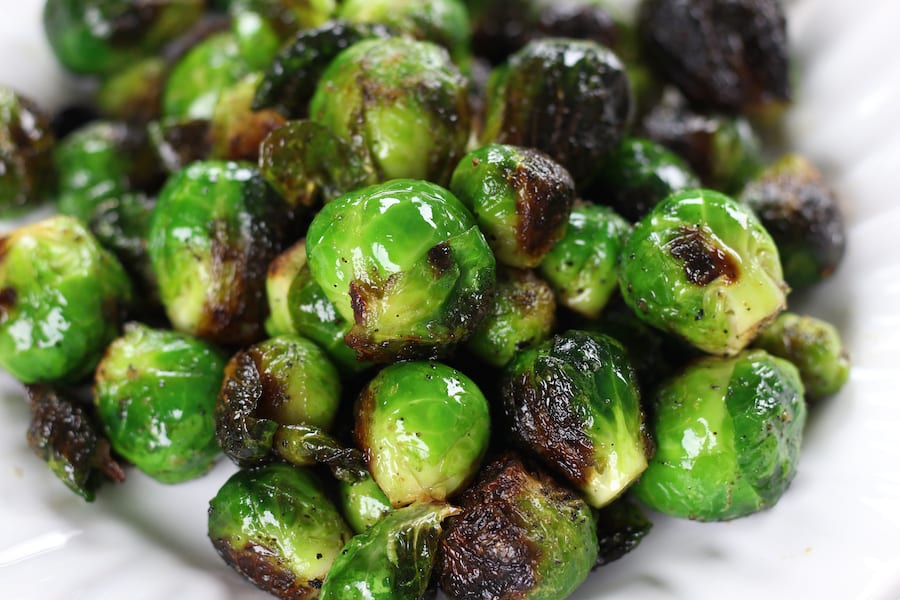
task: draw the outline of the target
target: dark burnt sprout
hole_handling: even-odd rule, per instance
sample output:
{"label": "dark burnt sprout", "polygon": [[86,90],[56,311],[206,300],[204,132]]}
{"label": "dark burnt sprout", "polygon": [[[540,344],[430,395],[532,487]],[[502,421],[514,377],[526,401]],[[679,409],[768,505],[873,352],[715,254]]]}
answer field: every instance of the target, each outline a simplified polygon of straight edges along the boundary
{"label": "dark burnt sprout", "polygon": [[11,88],[0,85],[0,218],[12,216],[26,207],[38,205],[52,196],[55,182],[52,166],[53,154],[56,142],[49,116],[32,100],[21,95]]}

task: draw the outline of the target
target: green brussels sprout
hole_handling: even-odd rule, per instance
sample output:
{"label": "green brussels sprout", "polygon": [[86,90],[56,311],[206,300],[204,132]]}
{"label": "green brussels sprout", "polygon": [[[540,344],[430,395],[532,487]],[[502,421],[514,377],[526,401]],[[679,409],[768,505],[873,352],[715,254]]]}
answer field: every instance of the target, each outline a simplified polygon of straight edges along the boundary
{"label": "green brussels sprout", "polygon": [[345,339],[362,360],[388,362],[398,359],[438,355],[470,335],[487,309],[490,291],[495,279],[495,261],[487,243],[466,208],[448,191],[426,181],[394,180],[349,193],[326,205],[311,222],[306,239],[310,272],[344,319],[353,324]]}
{"label": "green brussels sprout", "polygon": [[46,382],[75,382],[92,372],[108,343],[117,336],[125,313],[132,300],[131,285],[123,268],[116,258],[102,247],[86,227],[73,217],[53,216],[17,229],[0,239],[0,365],[14,377],[25,383]]}
{"label": "green brussels sprout", "polygon": [[208,518],[208,536],[221,557],[239,573],[260,588],[281,598],[315,599],[330,567],[352,535],[318,478],[311,471],[280,463],[273,463],[264,466],[239,471],[229,478],[210,502]]}
{"label": "green brussels sprout", "polygon": [[36,204],[48,197],[54,189],[53,165],[52,161],[55,139],[48,117],[33,101],[0,84],[0,217],[7,217],[21,207]]}
{"label": "green brussels sprout", "polygon": [[255,162],[259,159],[261,143],[270,133],[285,124],[285,118],[275,111],[270,109],[255,111],[250,107],[256,88],[263,76],[259,73],[253,73],[244,77],[236,83],[221,90],[210,120],[209,136],[211,145],[209,159],[243,160]]}
{"label": "green brussels sprout", "polygon": [[532,272],[501,267],[498,271],[498,278],[491,304],[485,317],[467,342],[467,349],[486,363],[496,367],[503,367],[522,349],[533,347],[548,338],[555,324],[556,303],[551,287]]}
{"label": "green brussels sprout", "polygon": [[346,446],[320,428],[308,425],[294,424],[292,425],[281,425],[275,432],[273,448],[278,457],[289,463],[299,466],[323,465],[330,469],[334,478],[340,482],[356,483],[371,477],[368,471],[363,453],[355,448]]}
{"label": "green brussels sprout", "polygon": [[808,159],[795,154],[787,154],[746,185],[738,198],[753,210],[778,247],[785,279],[793,287],[805,287],[821,282],[832,275],[844,256],[846,245],[846,232],[840,205],[821,173]]}
{"label": "green brussels sprout", "polygon": [[166,313],[175,328],[216,343],[242,345],[252,343],[261,338],[267,309],[264,297],[266,272],[270,261],[280,252],[285,208],[252,165],[233,162],[203,161],[194,163],[172,176],[159,194],[150,224],[148,250]]}
{"label": "green brussels sprout", "polygon": [[285,335],[268,339],[236,353],[228,362],[215,409],[216,436],[225,454],[239,465],[248,466],[268,459],[272,453],[276,433],[282,425],[308,425],[327,430],[333,425],[340,400],[341,386],[337,371],[322,350],[312,342],[299,336]]}
{"label": "green brussels sprout", "polygon": [[132,0],[46,0],[43,11],[43,24],[47,39],[56,57],[64,67],[76,73],[106,75],[155,52],[167,42],[185,30],[201,17],[204,7],[204,0],[156,0],[152,2],[136,2]]}
{"label": "green brussels sprout", "polygon": [[354,350],[345,343],[344,339],[351,326],[340,314],[321,288],[312,278],[307,262],[305,240],[301,240],[274,258],[269,266],[266,282],[269,315],[265,323],[266,332],[271,336],[294,334],[303,336],[317,343],[341,369],[352,372],[358,372],[370,367],[371,363],[358,361]]}
{"label": "green brussels sprout", "polygon": [[582,492],[590,505],[599,508],[612,501],[639,477],[646,467],[650,444],[645,431],[635,374],[620,343],[603,334],[571,330],[555,336],[537,347],[519,353],[507,368],[502,385],[503,413],[514,440],[523,449],[538,456],[553,470]]}
{"label": "green brussels sprout", "polygon": [[470,119],[466,83],[444,49],[432,43],[399,38],[375,38],[357,42],[338,55],[322,75],[310,104],[310,118],[328,127],[338,136],[348,141],[371,162],[378,180],[401,178],[425,179],[443,185],[448,182],[453,169],[464,154],[469,137]]}
{"label": "green brussels sprout", "polygon": [[511,57],[505,67],[494,72],[488,90],[488,115],[481,137],[482,143],[496,142],[536,148],[546,153],[569,171],[579,189],[591,178],[601,160],[616,147],[630,122],[633,100],[625,69],[616,55],[609,49],[593,41],[562,38],[543,38],[531,42]]}
{"label": "green brussels sprout", "polygon": [[338,495],[342,512],[347,522],[356,533],[361,533],[367,530],[393,510],[390,501],[370,475],[355,481],[338,481]]}
{"label": "green brussels sprout", "polygon": [[658,203],[674,192],[686,189],[700,187],[700,182],[683,159],[663,146],[644,138],[626,137],[602,163],[587,195],[595,201],[612,207],[620,214],[632,222],[640,220]]}
{"label": "green brussels sprout", "polygon": [[372,476],[394,506],[398,507],[420,500],[442,501],[464,487],[474,476],[486,451],[490,433],[490,418],[487,401],[474,382],[460,372],[443,364],[431,362],[406,362],[385,367],[363,390],[357,402],[354,435],[357,444],[365,453]]}
{"label": "green brussels sprout", "polygon": [[[337,0],[231,0],[227,8],[233,20],[239,21],[248,15],[255,15],[264,22],[256,27],[262,27],[268,30],[270,35],[278,41],[277,45],[299,32],[323,25],[333,16],[337,8]],[[240,24],[235,28],[241,28]]]}
{"label": "green brussels sprout", "polygon": [[453,172],[449,188],[465,206],[470,210],[492,249],[498,262],[512,267],[535,268],[544,256],[564,234],[575,196],[574,183],[566,170],[545,154],[534,149],[498,144],[493,144],[472,151],[464,156]]}
{"label": "green brussels sprout", "polygon": [[564,600],[586,579],[598,556],[597,530],[591,509],[577,493],[561,485],[551,476],[539,469],[526,466],[518,456],[507,454],[493,461],[484,468],[477,481],[460,497],[461,514],[451,520],[441,541],[438,570],[440,586],[450,598],[516,598],[540,600]]}
{"label": "green brussels sprout", "polygon": [[574,207],[568,220],[566,235],[553,247],[540,264],[539,271],[555,293],[559,304],[589,318],[597,318],[618,287],[618,262],[620,253],[632,226],[622,217],[611,209],[604,206],[581,203]]}
{"label": "green brussels sprout", "polygon": [[96,96],[97,107],[106,118],[145,123],[160,117],[162,108],[162,91],[169,73],[170,66],[166,60],[157,56],[151,56],[136,62],[109,76],[101,83]]}
{"label": "green brussels sprout", "polygon": [[320,596],[321,600],[420,600],[426,592],[433,567],[436,560],[442,521],[458,512],[456,508],[446,504],[418,503],[391,512],[367,530],[353,537],[334,561],[325,579]]}
{"label": "green brussels sprout", "polygon": [[599,551],[596,566],[601,566],[617,560],[635,548],[649,532],[652,527],[652,523],[637,504],[628,497],[621,497],[595,512],[597,523]]}
{"label": "green brussels sprout", "polygon": [[123,335],[112,342],[97,367],[94,384],[94,399],[99,418],[114,450],[146,474],[164,483],[178,483],[203,475],[210,469],[220,454],[216,438],[214,411],[217,395],[222,379],[225,361],[216,348],[200,340],[179,332],[151,328],[138,322],[127,325]]}
{"label": "green brussels sprout", "polygon": [[760,330],[759,334],[753,342],[753,346],[764,350],[775,356],[788,360],[797,368],[806,393],[806,400],[815,400],[838,392],[849,378],[851,365],[839,333],[833,325],[820,319],[788,312],[783,312],[773,321]]}
{"label": "green brussels sprout", "polygon": [[89,502],[94,500],[97,487],[106,479],[117,482],[125,481],[125,472],[111,455],[109,441],[103,436],[102,431],[88,406],[43,384],[26,385],[26,394],[30,405],[31,421],[26,435],[29,446],[37,456],[46,462],[53,473],[71,490]]}
{"label": "green brussels sprout", "polygon": [[636,225],[622,252],[619,271],[621,292],[626,302],[641,319],[658,328],[678,336],[710,354],[735,355],[751,341],[759,329],[784,309],[787,286],[783,281],[778,252],[772,239],[749,209],[727,196],[711,190],[695,189],[672,194]]}
{"label": "green brussels sprout", "polygon": [[704,521],[733,519],[773,506],[781,496],[795,476],[806,415],[802,384],[795,366],[760,350],[750,350],[733,357],[705,357],[692,364],[661,387],[655,397],[651,427],[656,443],[656,452],[640,481],[632,488],[637,498],[650,508],[673,516]]}

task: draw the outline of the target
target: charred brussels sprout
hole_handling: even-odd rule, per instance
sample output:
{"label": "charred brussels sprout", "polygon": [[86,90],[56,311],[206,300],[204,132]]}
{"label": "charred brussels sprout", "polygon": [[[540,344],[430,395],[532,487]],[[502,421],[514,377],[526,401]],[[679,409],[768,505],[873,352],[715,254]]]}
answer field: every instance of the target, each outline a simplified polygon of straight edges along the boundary
{"label": "charred brussels sprout", "polygon": [[371,476],[367,476],[355,481],[339,481],[338,488],[338,493],[342,511],[347,522],[356,533],[362,533],[379,521],[393,509],[390,501]]}
{"label": "charred brussels sprout", "polygon": [[389,366],[379,372],[361,393],[357,402],[354,435],[358,446],[364,451],[373,477],[395,507],[430,499],[442,501],[464,487],[474,476],[486,451],[490,432],[490,418],[486,399],[473,381],[458,371],[442,364],[431,362],[409,362]]}
{"label": "charred brussels sprout", "polygon": [[753,345],[766,351],[773,355],[790,361],[798,370],[806,392],[806,400],[814,400],[838,392],[846,382],[850,373],[850,362],[838,332],[833,325],[817,318],[784,312],[760,331]]}
{"label": "charred brussels sprout", "polygon": [[647,470],[633,489],[638,498],[650,508],[674,516],[704,521],[733,519],[770,507],[776,503],[795,475],[806,414],[802,384],[794,366],[761,350],[751,350],[734,357],[707,357],[694,363],[662,386],[655,397],[652,424],[656,452]]}
{"label": "charred brussels sprout", "polygon": [[280,252],[285,213],[283,203],[269,188],[256,169],[249,165],[233,162],[203,161],[194,163],[171,177],[159,195],[150,224],[148,251],[166,312],[175,328],[217,343],[228,344],[246,344],[255,342],[262,336],[266,309],[264,298],[266,273],[269,263]]}
{"label": "charred brussels sprout", "polygon": [[816,167],[808,160],[798,155],[786,155],[745,186],[739,199],[752,209],[778,246],[786,281],[793,287],[809,286],[830,277],[842,260],[846,245],[846,235],[842,212],[835,196]]}
{"label": "charred brussels sprout", "polygon": [[641,319],[660,329],[673,333],[701,349],[712,354],[735,355],[751,341],[761,326],[774,318],[785,306],[786,285],[783,280],[778,251],[772,239],[749,209],[724,195],[710,190],[695,189],[672,194],[636,225],[622,252],[620,266],[620,286],[623,297]]}
{"label": "charred brussels sprout", "polygon": [[261,143],[271,132],[280,128],[286,119],[272,109],[252,110],[250,105],[256,88],[261,78],[261,74],[255,73],[246,76],[233,85],[222,90],[211,116],[209,135],[211,147],[209,157],[216,159],[258,161]]}
{"label": "charred brussels sprout", "polygon": [[499,262],[513,267],[530,268],[537,266],[543,257],[564,234],[567,220],[574,201],[574,183],[566,170],[543,153],[532,149],[506,145],[494,144],[472,151],[464,157],[453,172],[450,189],[473,214]]}
{"label": "charred brussels sprout", "polygon": [[484,468],[477,481],[460,498],[462,513],[450,521],[441,543],[439,578],[441,587],[452,600],[472,600],[484,598],[517,598],[541,600],[564,600],[585,580],[597,560],[598,542],[594,519],[589,506],[574,492],[562,486],[542,470],[526,467],[516,455],[506,455],[492,462]]}
{"label": "charred brussels sprout", "polygon": [[311,471],[279,463],[274,463],[235,473],[222,487],[210,502],[208,518],[208,536],[221,557],[239,573],[259,587],[281,598],[315,599],[327,572],[352,534],[320,482]]}
{"label": "charred brussels sprout", "polygon": [[593,41],[558,38],[545,38],[530,43],[511,57],[506,65],[493,73],[488,90],[488,115],[481,139],[483,143],[496,142],[536,148],[544,152],[568,169],[578,187],[590,181],[598,164],[620,141],[630,120],[632,111],[632,94],[623,65],[611,50]]}
{"label": "charred brussels sprout", "polygon": [[215,434],[214,406],[222,379],[225,361],[217,349],[202,341],[178,332],[154,329],[141,324],[129,324],[123,335],[111,343],[97,368],[94,381],[95,401],[99,417],[115,451],[148,475],[164,483],[176,483],[195,478],[206,473],[220,454]]}
{"label": "charred brussels sprout", "polygon": [[399,38],[376,39],[359,41],[340,54],[322,75],[310,104],[310,118],[328,127],[339,137],[349,142],[370,161],[378,179],[415,178],[446,184],[454,168],[464,153],[469,137],[470,120],[466,82],[443,49],[435,44]]}
{"label": "charred brussels sprout", "polygon": [[93,235],[76,219],[64,216],[54,216],[15,230],[0,240],[0,365],[16,378],[25,383],[62,381],[74,382],[92,372],[108,343],[117,336],[125,313],[132,300],[131,285],[123,268],[113,255],[101,247]]}
{"label": "charred brussels sprout", "polygon": [[36,104],[7,87],[0,86],[0,216],[8,216],[11,210],[31,204],[35,204],[47,198],[54,189],[53,165],[52,161],[55,138],[51,130],[49,118]]}
{"label": "charred brussels sprout", "polygon": [[326,205],[312,221],[306,238],[310,272],[343,317],[353,324],[345,339],[360,359],[387,362],[400,358],[438,355],[470,335],[487,309],[490,291],[495,279],[495,262],[489,246],[465,207],[448,191],[428,182],[409,180],[395,180],[349,193]]}
{"label": "charred brussels sprout", "polygon": [[651,522],[640,508],[631,498],[626,496],[619,499],[597,511],[596,515],[598,534],[598,544],[599,548],[597,566],[601,566],[617,560],[635,548],[649,532],[652,526]]}
{"label": "charred brussels sprout", "polygon": [[393,511],[364,532],[353,537],[335,560],[326,577],[320,596],[322,600],[420,600],[428,589],[431,573],[436,560],[442,520],[459,512],[456,508],[446,504],[419,503]]}
{"label": "charred brussels sprout", "polygon": [[279,336],[256,344],[235,354],[228,363],[215,409],[216,433],[219,443],[226,455],[240,465],[248,466],[269,458],[272,453],[275,435],[281,425],[309,425],[328,430],[333,423],[339,403],[341,387],[337,372],[323,352],[312,342],[297,336]]}
{"label": "charred brussels sprout", "polygon": [[547,255],[541,263],[540,272],[556,293],[559,304],[589,318],[597,318],[618,286],[617,267],[620,252],[631,229],[630,224],[612,210],[603,206],[587,204],[579,204],[572,210],[566,234]]}
{"label": "charred brussels sprout", "polygon": [[514,440],[521,448],[538,456],[555,471],[583,492],[589,504],[600,507],[610,502],[624,491],[646,469],[649,441],[646,436],[635,376],[624,349],[617,341],[605,335],[573,330],[555,336],[536,348],[522,352],[508,366],[502,384],[503,411]]}

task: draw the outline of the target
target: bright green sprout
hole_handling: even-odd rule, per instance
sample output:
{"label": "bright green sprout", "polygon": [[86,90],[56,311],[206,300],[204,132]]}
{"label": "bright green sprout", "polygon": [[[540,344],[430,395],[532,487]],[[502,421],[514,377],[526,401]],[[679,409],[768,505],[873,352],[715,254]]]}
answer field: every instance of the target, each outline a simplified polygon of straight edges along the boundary
{"label": "bright green sprout", "polygon": [[338,495],[342,511],[347,522],[356,533],[361,533],[367,530],[393,510],[390,501],[370,475],[355,481],[338,481]]}

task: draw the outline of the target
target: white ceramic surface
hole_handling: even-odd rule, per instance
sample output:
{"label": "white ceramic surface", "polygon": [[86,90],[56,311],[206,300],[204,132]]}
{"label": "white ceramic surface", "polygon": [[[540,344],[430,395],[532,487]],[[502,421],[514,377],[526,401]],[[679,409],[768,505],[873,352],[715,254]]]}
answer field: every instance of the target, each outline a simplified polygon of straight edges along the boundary
{"label": "white ceramic surface", "polygon": [[[654,531],[634,553],[593,574],[572,600],[779,599],[897,600],[900,596],[900,407],[896,392],[900,366],[900,253],[893,245],[900,236],[900,70],[895,63],[900,4],[897,0],[797,0],[787,3],[797,72],[796,103],[785,125],[790,146],[805,152],[823,167],[840,196],[849,223],[849,253],[837,276],[806,299],[792,298],[793,305],[830,320],[842,330],[856,366],[846,390],[817,408],[810,419],[798,476],[780,504],[764,513],[725,524],[700,524],[654,516]],[[141,599],[188,598],[206,600],[267,598],[230,571],[217,557],[205,537],[206,502],[233,469],[223,462],[204,479],[177,486],[162,486],[132,470],[125,485],[103,487],[96,503],[86,504],[62,486],[26,447],[27,410],[19,389],[6,375],[0,375],[0,596],[15,599]],[[4,0],[0,18],[0,82],[12,84],[55,107],[77,94],[78,87],[60,73],[43,45],[38,20],[40,0]]]}

